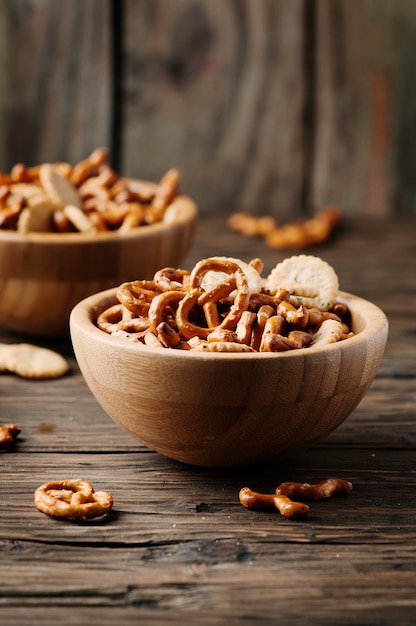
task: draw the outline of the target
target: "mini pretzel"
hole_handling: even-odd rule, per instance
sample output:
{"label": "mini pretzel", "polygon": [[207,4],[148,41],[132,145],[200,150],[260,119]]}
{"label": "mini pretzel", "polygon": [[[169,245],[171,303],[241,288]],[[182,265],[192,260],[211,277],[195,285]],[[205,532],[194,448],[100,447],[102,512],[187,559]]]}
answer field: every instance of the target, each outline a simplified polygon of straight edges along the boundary
{"label": "mini pretzel", "polygon": [[279,485],[276,489],[276,494],[283,495],[290,497],[298,497],[313,500],[319,500],[327,498],[335,494],[350,494],[353,488],[352,483],[346,480],[338,478],[329,478],[316,484],[293,482],[285,482]]}
{"label": "mini pretzel", "polygon": [[330,478],[315,484],[292,482],[285,482],[280,484],[276,489],[274,494],[264,494],[253,491],[247,487],[243,487],[239,493],[239,499],[241,504],[253,510],[272,510],[276,507],[283,516],[293,519],[297,519],[307,517],[310,512],[309,507],[305,504],[293,501],[291,497],[299,497],[303,499],[316,500],[326,499],[334,494],[347,494],[351,493],[353,487],[351,482],[338,478]]}
{"label": "mini pretzel", "polygon": [[228,226],[233,230],[247,237],[263,236],[267,245],[272,248],[277,249],[299,248],[317,244],[322,242],[329,238],[332,233],[341,221],[341,212],[337,206],[331,205],[320,210],[312,217],[308,219],[301,219],[280,225],[270,216],[256,216],[242,212],[231,215],[228,220]]}
{"label": "mini pretzel", "polygon": [[[132,336],[142,343],[170,348],[211,352],[281,352],[346,339],[354,333],[350,330],[351,313],[344,303],[334,303],[330,310],[322,310],[316,306],[316,298],[323,305],[328,280],[334,274],[333,269],[320,259],[303,255],[278,264],[265,281],[258,272],[263,266],[261,259],[254,259],[248,264],[233,258],[211,257],[198,262],[191,271],[166,267],[156,272],[151,280],[124,282],[117,291],[117,297],[122,307],[109,308],[97,318],[97,327],[121,337]],[[309,272],[316,269],[311,286],[303,280],[302,272]],[[297,301],[308,298],[314,300],[314,306]],[[280,274],[283,274],[285,285],[279,287]],[[314,299],[304,294],[319,293]],[[146,339],[147,329],[152,334]]]}
{"label": "mini pretzel", "polygon": [[48,482],[37,488],[34,494],[34,501],[37,508],[42,512],[56,518],[78,520],[84,521],[108,514],[112,508],[113,504],[113,499],[110,493],[103,491],[95,492],[91,484],[85,480],[73,478]]}
{"label": "mini pretzel", "polygon": [[173,307],[175,310],[178,304],[183,298],[183,291],[167,291],[161,293],[154,297],[150,305],[148,313],[149,325],[150,332],[156,333],[159,325],[164,322],[166,313],[170,313]]}
{"label": "mini pretzel", "polygon": [[247,487],[243,487],[239,493],[239,500],[242,505],[254,510],[271,510],[276,509],[285,517],[292,519],[302,519],[308,516],[310,512],[309,508],[306,504],[292,501],[289,497],[279,494],[263,494],[253,491]]}
{"label": "mini pretzel", "polygon": [[21,431],[17,426],[13,424],[7,425],[0,425],[0,449],[9,448],[15,441]]}
{"label": "mini pretzel", "polygon": [[187,279],[190,275],[190,271],[167,267],[157,271],[154,275],[154,283],[158,286],[160,290],[165,291],[178,290],[183,289]]}
{"label": "mini pretzel", "polygon": [[[174,169],[168,171],[162,178],[159,184],[120,177],[107,163],[108,151],[103,148],[97,148],[85,159],[72,166],[67,163],[46,163],[30,168],[21,163],[16,164],[8,175],[0,172],[0,228],[19,231],[23,233],[34,232],[88,232],[95,233],[116,231],[121,234],[143,225],[164,221],[166,216],[171,223],[176,221],[178,213],[176,202],[179,197],[179,171]],[[28,210],[36,205],[43,205],[35,211]]]}
{"label": "mini pretzel", "polygon": [[231,215],[228,220],[228,225],[231,229],[236,231],[245,236],[250,237],[266,236],[269,232],[277,227],[274,217],[266,216],[257,217],[247,212],[239,212]]}
{"label": "mini pretzel", "polygon": [[247,277],[239,265],[231,261],[215,259],[205,259],[196,264],[191,273],[190,280],[190,288],[199,288],[203,278],[208,271],[212,270],[234,275],[236,282],[236,289],[237,293],[233,304],[225,317],[221,323],[221,327],[226,328],[232,328],[238,321],[242,315],[243,311],[247,309],[250,297]]}
{"label": "mini pretzel", "polygon": [[170,169],[163,177],[157,189],[149,211],[149,215],[148,222],[158,221],[162,218],[163,214],[173,199],[178,194],[179,180],[179,173],[177,169]]}
{"label": "mini pretzel", "polygon": [[161,291],[154,281],[139,280],[121,284],[117,291],[117,298],[124,306],[136,315],[141,316],[147,316],[149,309],[154,297],[156,297]]}

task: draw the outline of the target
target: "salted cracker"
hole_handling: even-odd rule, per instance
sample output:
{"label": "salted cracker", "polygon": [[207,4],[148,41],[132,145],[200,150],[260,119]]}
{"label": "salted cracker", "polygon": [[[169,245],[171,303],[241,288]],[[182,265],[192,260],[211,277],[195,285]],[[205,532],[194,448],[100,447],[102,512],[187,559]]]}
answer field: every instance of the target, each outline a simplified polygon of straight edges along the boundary
{"label": "salted cracker", "polygon": [[333,268],[325,261],[318,257],[307,255],[299,255],[286,258],[272,270],[266,280],[265,287],[268,292],[275,292],[279,289],[287,290],[291,294],[290,302],[295,306],[303,305],[309,308],[316,307],[323,311],[329,310],[335,303],[339,287],[338,277]]}
{"label": "salted cracker", "polygon": [[7,371],[12,372],[22,377],[33,379],[48,379],[61,377],[68,371],[69,366],[64,357],[52,350],[25,343],[18,344],[0,344],[0,371]]}

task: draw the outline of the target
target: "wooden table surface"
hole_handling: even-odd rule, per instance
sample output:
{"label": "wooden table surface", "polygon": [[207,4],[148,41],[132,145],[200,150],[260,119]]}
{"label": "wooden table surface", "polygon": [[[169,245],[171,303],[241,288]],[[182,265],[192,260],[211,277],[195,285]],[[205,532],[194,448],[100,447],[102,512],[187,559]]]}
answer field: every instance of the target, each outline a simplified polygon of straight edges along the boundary
{"label": "wooden table surface", "polygon": [[[362,403],[339,429],[320,444],[294,460],[255,470],[216,471],[186,466],[150,451],[121,430],[100,408],[86,386],[73,357],[69,340],[31,342],[54,348],[69,358],[70,374],[52,381],[31,381],[6,373],[0,374],[1,423],[16,423],[22,430],[14,449],[1,453],[0,504],[0,623],[5,625],[54,625],[193,624],[399,625],[416,623],[416,383],[416,222],[358,220],[346,222],[332,241],[306,252],[324,257],[337,271],[342,289],[368,298],[385,310],[390,322],[389,340],[379,373]],[[308,521],[290,521],[275,513],[250,511],[239,504],[238,490],[245,485],[266,493],[285,480],[316,482],[330,476],[340,476],[353,482],[353,494],[311,504],[312,513]],[[108,519],[81,523],[60,522],[39,512],[33,504],[33,491],[45,481],[76,476],[89,480],[96,489],[111,491],[116,504]],[[261,239],[245,239],[227,229],[224,215],[201,220],[193,248],[181,266],[190,267],[201,257],[222,254],[243,258],[262,257],[267,271],[288,253],[269,250]],[[2,331],[0,340],[10,342],[23,340]]]}

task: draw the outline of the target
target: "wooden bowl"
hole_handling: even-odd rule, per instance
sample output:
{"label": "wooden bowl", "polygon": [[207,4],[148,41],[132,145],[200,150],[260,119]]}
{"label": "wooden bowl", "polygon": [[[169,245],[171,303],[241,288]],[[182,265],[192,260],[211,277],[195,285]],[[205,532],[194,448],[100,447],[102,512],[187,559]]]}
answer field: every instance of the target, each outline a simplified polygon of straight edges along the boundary
{"label": "wooden bowl", "polygon": [[116,232],[95,234],[64,233],[41,233],[21,234],[0,229],[0,326],[9,330],[25,334],[50,337],[68,334],[68,321],[70,312],[77,302],[89,295],[137,277],[151,278],[155,271],[165,266],[177,267],[187,252],[192,242],[197,216],[197,208],[193,201],[185,196],[179,196],[175,201],[176,209],[172,220],[134,228],[129,232],[121,234]]}
{"label": "wooden bowl", "polygon": [[343,341],[322,347],[317,346],[281,353],[204,353],[148,347],[106,334],[95,326],[94,321],[103,310],[116,302],[115,289],[91,296],[79,303],[70,314],[70,331],[77,361],[88,386],[103,409],[130,434],[150,448],[172,458],[186,463],[215,468],[247,466],[268,463],[310,447],[333,431],[349,416],[365,395],[377,372],[387,342],[388,324],[384,313],[373,304],[353,295],[340,292],[338,300],[349,305],[352,316],[352,328],[356,335]]}

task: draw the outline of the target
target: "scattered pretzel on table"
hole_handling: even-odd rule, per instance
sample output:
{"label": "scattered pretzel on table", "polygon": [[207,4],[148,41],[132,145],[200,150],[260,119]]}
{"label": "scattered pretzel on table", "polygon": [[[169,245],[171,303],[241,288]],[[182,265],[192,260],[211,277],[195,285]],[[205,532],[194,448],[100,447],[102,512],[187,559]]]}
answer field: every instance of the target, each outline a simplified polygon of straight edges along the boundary
{"label": "scattered pretzel on table", "polygon": [[37,508],[42,512],[55,518],[85,521],[94,518],[106,515],[111,511],[113,504],[113,499],[110,493],[103,491],[95,492],[91,484],[83,479],[72,478],[48,482],[37,488],[34,494],[34,501]]}
{"label": "scattered pretzel on table", "polygon": [[338,292],[338,278],[332,267],[317,257],[301,255],[288,258],[275,266],[266,279],[262,277],[263,263],[260,259],[254,259],[249,263],[229,257],[212,257],[199,261],[190,271],[167,267],[157,271],[152,280],[136,280],[124,283],[117,290],[118,303],[107,308],[98,315],[96,324],[103,331],[147,346],[206,352],[280,352],[327,344],[346,339],[352,335],[350,313],[347,305],[336,301]]}
{"label": "scattered pretzel on table", "polygon": [[19,427],[13,424],[9,424],[7,425],[0,425],[0,450],[10,448],[15,442],[17,438],[21,431]]}
{"label": "scattered pretzel on table", "polygon": [[281,515],[290,519],[304,519],[308,517],[310,513],[310,508],[306,504],[292,500],[293,497],[309,500],[321,500],[329,497],[335,494],[350,494],[353,488],[352,483],[346,480],[339,478],[328,478],[316,484],[293,482],[285,482],[280,484],[276,489],[274,494],[265,494],[254,491],[247,487],[240,488],[239,496],[239,500],[242,505],[253,510],[261,511],[278,509]]}
{"label": "scattered pretzel on table", "polygon": [[312,218],[300,220],[291,221],[280,226],[272,216],[256,216],[246,212],[238,212],[231,215],[228,220],[228,226],[233,230],[247,237],[264,237],[266,243],[270,248],[279,249],[302,248],[320,243],[328,239],[341,222],[341,211],[337,206],[331,205],[319,210]]}

